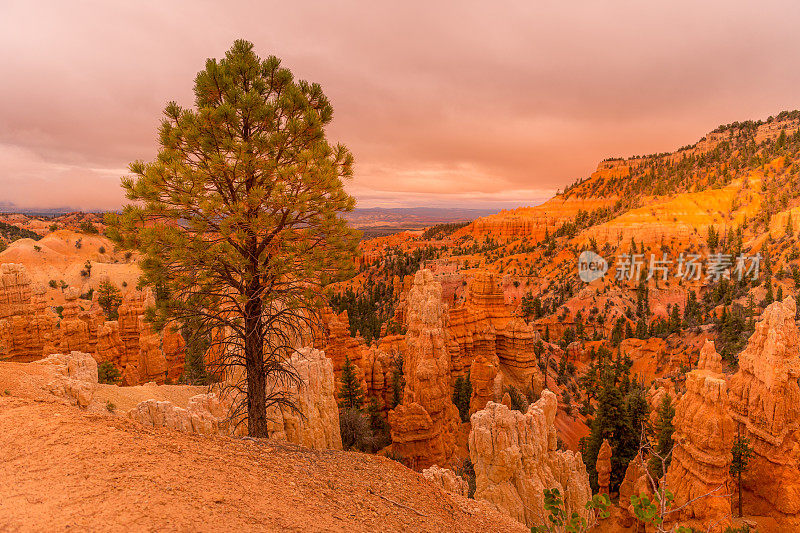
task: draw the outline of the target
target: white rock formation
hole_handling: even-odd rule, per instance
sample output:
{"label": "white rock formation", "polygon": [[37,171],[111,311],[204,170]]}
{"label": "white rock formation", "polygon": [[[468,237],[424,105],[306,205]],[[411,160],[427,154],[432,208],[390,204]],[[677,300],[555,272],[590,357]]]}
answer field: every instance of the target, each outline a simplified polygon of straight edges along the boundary
{"label": "white rock formation", "polygon": [[544,508],[544,490],[557,488],[563,496],[567,517],[576,512],[587,518],[585,504],[591,497],[588,475],[580,453],[558,450],[554,423],[557,407],[557,397],[546,389],[539,400],[530,406],[525,414],[510,410],[506,406],[492,402],[471,416],[472,430],[469,437],[470,456],[475,468],[476,480],[475,499],[485,501],[498,510],[529,526],[546,524],[548,513]]}

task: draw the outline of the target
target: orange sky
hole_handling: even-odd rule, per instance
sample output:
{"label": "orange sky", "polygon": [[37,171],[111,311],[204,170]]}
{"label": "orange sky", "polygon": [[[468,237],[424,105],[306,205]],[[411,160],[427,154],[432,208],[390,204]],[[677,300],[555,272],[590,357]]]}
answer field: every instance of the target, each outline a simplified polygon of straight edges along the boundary
{"label": "orange sky", "polygon": [[123,201],[119,180],[131,160],[154,158],[156,129],[164,103],[173,99],[190,106],[193,77],[208,57],[221,57],[237,37],[253,41],[260,55],[276,54],[299,77],[321,83],[336,109],[330,137],[349,146],[356,158],[356,177],[347,187],[363,207],[431,206],[510,207],[534,203],[593,170],[605,157],[667,151],[693,142],[721,123],[766,117],[785,109],[800,108],[800,5],[796,2],[521,1],[517,2],[149,2],[45,2],[0,0],[0,206],[118,208]]}

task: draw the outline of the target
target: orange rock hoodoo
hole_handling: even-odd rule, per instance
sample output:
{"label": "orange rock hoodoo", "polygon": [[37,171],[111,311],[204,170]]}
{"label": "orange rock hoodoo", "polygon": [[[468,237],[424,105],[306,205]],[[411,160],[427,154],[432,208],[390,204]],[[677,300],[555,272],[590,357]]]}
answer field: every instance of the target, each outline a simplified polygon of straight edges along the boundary
{"label": "orange rock hoodoo", "polygon": [[434,465],[447,466],[454,452],[456,435],[460,424],[458,411],[451,399],[450,376],[450,356],[447,339],[446,308],[441,301],[441,285],[434,280],[430,271],[422,270],[415,275],[414,284],[408,296],[406,345],[407,349],[404,362],[405,386],[402,403],[389,412],[393,450],[415,469],[423,469]]}
{"label": "orange rock hoodoo", "polygon": [[700,366],[688,374],[686,380],[686,391],[677,403],[675,409],[672,459],[666,477],[667,484],[675,496],[674,505],[679,508],[685,505],[673,519],[687,526],[706,528],[710,524],[714,524],[714,531],[724,530],[731,514],[729,470],[732,458],[731,452],[734,436],[734,423],[728,411],[727,383],[718,370],[722,367],[721,357],[715,352],[712,342],[707,342],[702,350]]}
{"label": "orange rock hoodoo", "polygon": [[767,307],[739,360],[739,370],[730,381],[730,410],[740,432],[749,439],[754,453],[742,477],[745,512],[773,517],[786,528],[800,528],[800,411],[800,387],[797,382],[800,377],[800,333],[795,323],[796,305],[794,299],[788,297],[782,302],[776,302]]}

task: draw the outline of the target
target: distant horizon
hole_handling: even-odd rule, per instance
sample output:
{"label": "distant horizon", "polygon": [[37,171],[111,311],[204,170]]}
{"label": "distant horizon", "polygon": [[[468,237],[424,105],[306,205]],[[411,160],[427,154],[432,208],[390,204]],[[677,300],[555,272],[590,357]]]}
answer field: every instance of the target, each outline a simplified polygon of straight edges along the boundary
{"label": "distant horizon", "polygon": [[[406,213],[417,211],[428,211],[432,213],[452,212],[473,213],[477,216],[485,216],[510,208],[501,206],[476,207],[472,206],[464,207],[455,207],[425,206],[421,205],[415,206],[364,207],[357,205],[352,213],[356,214],[360,212],[373,211],[399,212]],[[120,211],[122,209],[99,209],[85,210],[74,207],[45,208],[38,206],[17,206],[0,203],[0,214],[19,214],[31,216],[55,216],[77,212],[91,214],[100,214],[108,212]],[[528,205],[521,205],[516,207],[531,207],[539,205],[548,199],[544,199],[540,202]]]}

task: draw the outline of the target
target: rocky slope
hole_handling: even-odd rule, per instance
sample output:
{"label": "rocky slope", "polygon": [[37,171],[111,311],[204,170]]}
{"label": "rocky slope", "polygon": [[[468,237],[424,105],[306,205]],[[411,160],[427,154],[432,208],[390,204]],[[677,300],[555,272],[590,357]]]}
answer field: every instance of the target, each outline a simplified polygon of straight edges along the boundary
{"label": "rocky slope", "polygon": [[125,418],[85,414],[71,406],[0,396],[0,462],[4,465],[0,493],[0,529],[18,531],[108,530],[211,531],[230,530],[338,532],[396,531],[525,532],[521,525],[482,504],[445,491],[418,474],[387,458],[337,451],[322,452],[295,446],[265,443],[230,438],[187,435],[170,430],[149,428]]}

